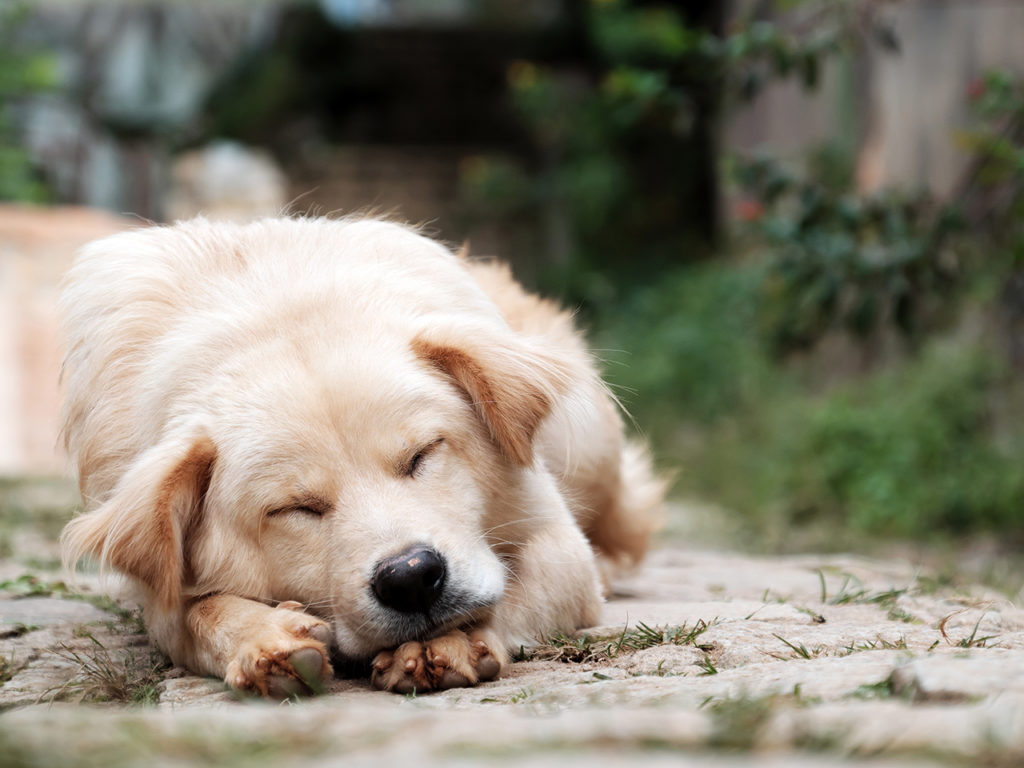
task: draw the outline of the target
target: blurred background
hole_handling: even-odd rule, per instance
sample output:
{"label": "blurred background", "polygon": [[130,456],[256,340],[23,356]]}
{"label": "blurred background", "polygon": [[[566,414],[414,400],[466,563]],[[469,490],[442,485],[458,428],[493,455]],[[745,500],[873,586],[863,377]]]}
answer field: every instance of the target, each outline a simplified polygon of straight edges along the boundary
{"label": "blurred background", "polygon": [[24,479],[58,476],[56,286],[78,244],[117,229],[196,215],[242,220],[282,212],[341,215],[370,209],[421,224],[439,238],[512,261],[523,282],[576,308],[618,393],[676,481],[667,534],[770,551],[869,547],[891,542],[1015,557],[1024,536],[1024,3],[1008,0],[633,0],[211,0],[201,3],[142,0],[0,0],[0,408],[0,518],[31,514]]}

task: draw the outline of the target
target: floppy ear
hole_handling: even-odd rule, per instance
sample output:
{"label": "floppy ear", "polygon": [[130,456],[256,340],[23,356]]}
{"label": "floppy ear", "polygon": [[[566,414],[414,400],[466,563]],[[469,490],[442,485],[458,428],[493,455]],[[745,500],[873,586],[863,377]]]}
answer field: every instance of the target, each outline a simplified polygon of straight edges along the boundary
{"label": "floppy ear", "polygon": [[193,434],[168,438],[146,451],[125,474],[111,498],[97,509],[73,519],[66,527],[61,537],[65,566],[72,567],[83,555],[90,554],[98,558],[102,566],[111,566],[139,580],[148,588],[162,607],[172,608],[180,601],[182,579],[186,576],[183,548],[185,533],[195,523],[209,480],[216,453],[213,443],[206,434]]}
{"label": "floppy ear", "polygon": [[566,391],[568,378],[558,360],[517,337],[495,338],[493,332],[467,329],[435,330],[422,333],[412,341],[413,352],[451,377],[466,394],[495,441],[506,457],[519,466],[530,466],[533,461],[533,440],[537,429],[550,411],[555,400]]}

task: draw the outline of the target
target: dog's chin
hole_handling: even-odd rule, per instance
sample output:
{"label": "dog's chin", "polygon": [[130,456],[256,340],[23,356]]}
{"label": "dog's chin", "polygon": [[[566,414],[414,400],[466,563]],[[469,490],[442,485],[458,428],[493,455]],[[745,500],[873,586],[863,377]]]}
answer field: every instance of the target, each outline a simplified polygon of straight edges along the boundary
{"label": "dog's chin", "polygon": [[376,615],[362,627],[358,637],[351,635],[343,629],[341,624],[335,622],[337,649],[341,656],[351,660],[368,659],[380,651],[397,647],[407,642],[428,640],[454,630],[467,628],[487,620],[498,599],[475,598],[471,600],[443,600],[426,613],[402,613],[383,607],[378,608]]}

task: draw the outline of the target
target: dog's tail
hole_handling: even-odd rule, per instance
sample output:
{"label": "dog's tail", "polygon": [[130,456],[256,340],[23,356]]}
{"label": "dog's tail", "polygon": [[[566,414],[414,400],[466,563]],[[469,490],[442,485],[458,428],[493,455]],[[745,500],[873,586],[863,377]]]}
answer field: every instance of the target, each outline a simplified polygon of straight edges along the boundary
{"label": "dog's tail", "polygon": [[646,445],[636,440],[628,440],[621,454],[618,492],[606,509],[592,520],[588,532],[591,542],[618,568],[628,568],[639,564],[646,552],[652,535],[663,523],[663,506],[665,495],[671,483],[671,478],[655,473]]}

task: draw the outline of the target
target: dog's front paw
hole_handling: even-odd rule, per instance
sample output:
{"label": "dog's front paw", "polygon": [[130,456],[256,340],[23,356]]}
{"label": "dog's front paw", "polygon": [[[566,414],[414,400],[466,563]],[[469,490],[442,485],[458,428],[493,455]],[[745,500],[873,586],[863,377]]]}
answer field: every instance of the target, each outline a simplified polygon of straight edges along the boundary
{"label": "dog's front paw", "polygon": [[331,641],[331,630],[327,623],[302,612],[298,603],[283,603],[269,614],[259,627],[249,634],[228,666],[225,680],[232,688],[257,693],[266,697],[281,699],[293,696],[321,692],[331,675],[327,649]]}
{"label": "dog's front paw", "polygon": [[402,694],[433,691],[470,686],[496,678],[501,672],[502,663],[485,641],[479,635],[469,636],[463,631],[454,631],[424,643],[408,642],[391,651],[381,651],[374,660],[371,681],[374,688]]}

